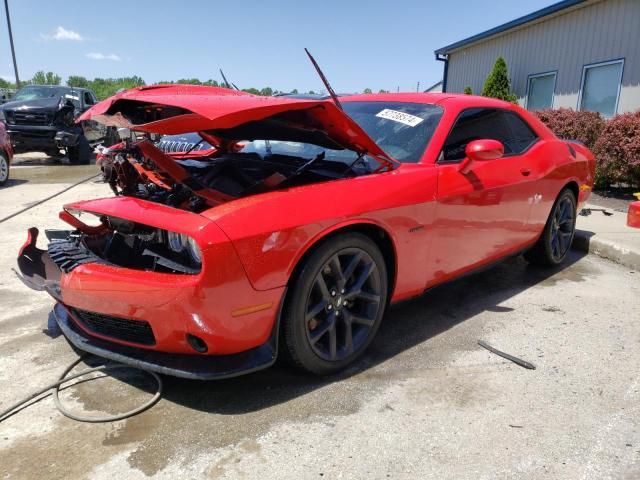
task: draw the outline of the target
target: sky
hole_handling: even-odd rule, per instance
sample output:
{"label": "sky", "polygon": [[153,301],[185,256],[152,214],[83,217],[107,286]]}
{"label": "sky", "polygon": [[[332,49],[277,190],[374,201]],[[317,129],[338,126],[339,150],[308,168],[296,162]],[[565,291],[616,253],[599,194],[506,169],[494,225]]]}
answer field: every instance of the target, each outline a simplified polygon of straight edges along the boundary
{"label": "sky", "polygon": [[[54,71],[65,80],[70,75],[97,77],[141,76],[147,83],[183,78],[218,79],[221,67],[229,80],[242,88],[267,86],[279,90],[319,91],[323,86],[302,49],[308,47],[337,92],[358,92],[366,88],[405,91],[423,90],[442,79],[442,63],[434,60],[434,50],[552,4],[552,0],[477,0],[309,1],[273,0],[269,1],[139,0],[81,0],[8,0],[20,77],[28,80],[37,70]],[[13,82],[13,68],[3,7],[0,11],[0,76]]]}

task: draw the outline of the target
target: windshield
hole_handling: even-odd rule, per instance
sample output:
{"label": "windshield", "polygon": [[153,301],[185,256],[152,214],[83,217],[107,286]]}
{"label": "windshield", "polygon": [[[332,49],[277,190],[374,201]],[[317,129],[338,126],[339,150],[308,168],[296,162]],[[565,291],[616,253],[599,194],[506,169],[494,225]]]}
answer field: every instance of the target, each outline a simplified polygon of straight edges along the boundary
{"label": "windshield", "polygon": [[36,86],[28,86],[19,90],[15,95],[13,100],[22,100],[22,101],[55,97],[61,96],[63,92],[61,88],[55,88]]}
{"label": "windshield", "polygon": [[400,102],[342,102],[343,110],[389,155],[400,162],[415,163],[419,161],[439,122],[443,112],[441,107],[431,104]]}

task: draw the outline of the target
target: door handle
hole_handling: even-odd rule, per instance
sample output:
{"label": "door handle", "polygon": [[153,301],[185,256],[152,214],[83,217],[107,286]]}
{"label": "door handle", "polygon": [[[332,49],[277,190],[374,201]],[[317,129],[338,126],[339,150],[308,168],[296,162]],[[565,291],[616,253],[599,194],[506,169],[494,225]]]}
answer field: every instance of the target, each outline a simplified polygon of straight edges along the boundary
{"label": "door handle", "polygon": [[520,171],[523,176],[529,176],[531,172],[531,170],[527,168],[524,168],[520,169]]}

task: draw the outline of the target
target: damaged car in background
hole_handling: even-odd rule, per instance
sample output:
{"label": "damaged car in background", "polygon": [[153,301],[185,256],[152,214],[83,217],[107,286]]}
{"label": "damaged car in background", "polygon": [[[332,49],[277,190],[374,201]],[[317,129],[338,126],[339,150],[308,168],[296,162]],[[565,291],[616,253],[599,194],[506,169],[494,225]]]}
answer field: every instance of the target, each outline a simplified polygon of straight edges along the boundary
{"label": "damaged car in background", "polygon": [[87,164],[90,160],[93,146],[100,144],[110,145],[116,141],[117,137],[115,130],[91,120],[76,122],[79,115],[97,103],[97,98],[90,89],[51,85],[29,85],[20,89],[10,101],[0,106],[0,120],[5,122],[15,153],[39,151],[58,158],[63,149],[71,164]]}
{"label": "damaged car in background", "polygon": [[29,287],[47,291],[57,302],[53,312],[64,335],[76,349],[170,375],[201,379],[224,378],[271,366],[279,351],[300,368],[318,374],[336,373],[361,356],[375,336],[388,305],[522,251],[530,262],[558,266],[565,258],[574,234],[576,210],[588,197],[593,184],[595,157],[582,144],[559,140],[538,119],[516,105],[488,98],[445,94],[383,94],[314,99],[256,96],[223,88],[173,85],[134,88],[99,103],[79,118],[145,135],[181,135],[198,132],[188,148],[161,148],[149,139],[128,139],[101,152],[101,162],[115,196],[65,205],[59,217],[71,226],[70,230],[47,230],[48,246],[44,251],[37,246],[38,229],[32,228],[18,258],[21,278]]}

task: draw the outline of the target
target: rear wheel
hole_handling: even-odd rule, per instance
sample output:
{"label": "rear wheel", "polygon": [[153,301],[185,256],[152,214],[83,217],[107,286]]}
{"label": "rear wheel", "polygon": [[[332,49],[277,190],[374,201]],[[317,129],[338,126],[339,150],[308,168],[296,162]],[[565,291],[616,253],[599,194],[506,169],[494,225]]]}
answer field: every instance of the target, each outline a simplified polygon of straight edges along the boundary
{"label": "rear wheel", "polygon": [[576,211],[576,199],[574,193],[569,189],[564,189],[560,194],[556,200],[547,221],[543,232],[535,246],[524,255],[526,260],[533,264],[548,266],[555,266],[560,264],[565,258],[571,245],[575,233]]}
{"label": "rear wheel", "polygon": [[299,367],[315,374],[329,374],[337,372],[351,363],[364,352],[373,339],[379,327],[386,307],[388,281],[384,259],[379,249],[372,240],[362,234],[352,233],[333,238],[321,245],[306,261],[292,284],[283,322],[283,339],[290,358]]}
{"label": "rear wheel", "polygon": [[0,153],[0,186],[4,185],[5,184],[9,177],[9,162],[5,154],[1,152]]}

